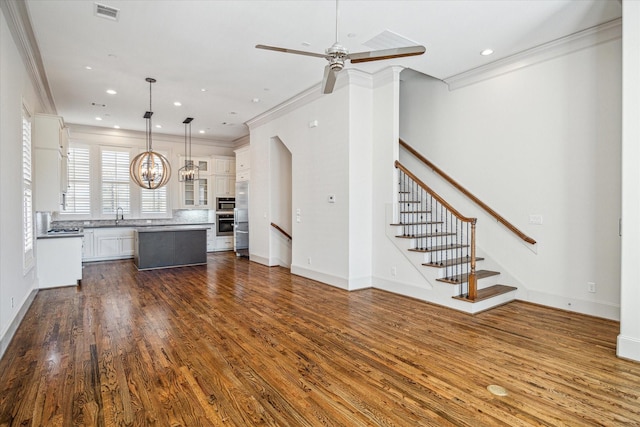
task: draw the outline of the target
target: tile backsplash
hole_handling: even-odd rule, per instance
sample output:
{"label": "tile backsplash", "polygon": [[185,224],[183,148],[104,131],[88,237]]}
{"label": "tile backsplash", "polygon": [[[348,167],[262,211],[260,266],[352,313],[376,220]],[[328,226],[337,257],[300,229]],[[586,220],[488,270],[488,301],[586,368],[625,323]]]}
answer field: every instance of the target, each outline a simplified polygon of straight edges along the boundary
{"label": "tile backsplash", "polygon": [[[215,222],[215,211],[204,209],[177,209],[172,211],[172,218],[152,219],[128,219],[125,214],[124,220],[118,221],[118,227],[135,226],[174,225],[193,224],[210,224]],[[115,226],[115,213],[113,219],[85,220],[69,220],[62,218],[59,213],[53,213],[50,227],[53,228],[86,227],[86,228]]]}

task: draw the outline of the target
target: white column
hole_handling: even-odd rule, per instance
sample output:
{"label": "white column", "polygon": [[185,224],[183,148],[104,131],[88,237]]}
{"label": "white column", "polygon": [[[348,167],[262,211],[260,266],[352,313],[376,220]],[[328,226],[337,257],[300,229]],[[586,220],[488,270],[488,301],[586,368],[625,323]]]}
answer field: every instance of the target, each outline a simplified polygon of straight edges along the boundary
{"label": "white column", "polygon": [[623,5],[623,78],[622,168],[622,191],[621,288],[621,329],[618,337],[617,356],[640,361],[640,119],[640,48],[640,2],[624,0]]}

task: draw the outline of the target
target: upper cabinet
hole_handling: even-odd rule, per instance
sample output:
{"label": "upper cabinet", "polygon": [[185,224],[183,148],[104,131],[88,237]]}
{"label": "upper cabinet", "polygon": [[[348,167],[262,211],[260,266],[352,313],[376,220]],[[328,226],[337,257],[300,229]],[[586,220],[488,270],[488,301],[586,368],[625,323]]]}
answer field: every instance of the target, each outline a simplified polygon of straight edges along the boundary
{"label": "upper cabinet", "polygon": [[63,121],[62,117],[43,114],[36,114],[33,119],[32,136],[34,151],[34,182],[35,186],[34,209],[38,211],[59,211],[64,209],[64,199],[68,184],[67,176],[68,144],[68,133]]}
{"label": "upper cabinet", "polygon": [[234,157],[213,157],[214,173],[214,191],[215,197],[232,197],[235,193],[235,177],[236,163]]}
{"label": "upper cabinet", "polygon": [[236,160],[232,157],[213,157],[214,169],[214,174],[219,175],[234,175],[236,171]]}
{"label": "upper cabinet", "polygon": [[245,146],[235,151],[236,157],[236,182],[249,181],[250,177],[250,150],[249,146]]}
{"label": "upper cabinet", "polygon": [[250,150],[248,146],[239,149],[235,151],[236,155],[236,171],[238,172],[245,171],[250,169]]}
{"label": "upper cabinet", "polygon": [[[211,205],[210,189],[211,171],[211,159],[195,157],[191,159],[199,169],[199,180],[182,182],[180,184],[181,199],[180,207],[186,209],[208,209]],[[185,158],[180,156],[179,160],[182,167],[185,163]]]}

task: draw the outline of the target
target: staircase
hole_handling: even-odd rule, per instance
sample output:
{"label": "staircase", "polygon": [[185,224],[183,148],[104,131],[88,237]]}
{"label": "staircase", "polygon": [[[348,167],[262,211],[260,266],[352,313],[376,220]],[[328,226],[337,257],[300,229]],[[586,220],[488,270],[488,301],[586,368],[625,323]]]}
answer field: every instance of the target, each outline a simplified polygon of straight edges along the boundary
{"label": "staircase", "polygon": [[[517,288],[497,283],[501,272],[485,269],[476,269],[477,265],[483,262],[485,258],[476,256],[476,246],[475,237],[476,219],[463,216],[436,193],[398,162],[395,167],[399,170],[398,206],[392,215],[395,221],[389,224],[388,235],[392,236],[398,248],[406,252],[406,256],[434,288],[438,296],[432,301],[471,313],[476,313],[514,300]],[[449,296],[451,303],[443,300],[442,296]]]}

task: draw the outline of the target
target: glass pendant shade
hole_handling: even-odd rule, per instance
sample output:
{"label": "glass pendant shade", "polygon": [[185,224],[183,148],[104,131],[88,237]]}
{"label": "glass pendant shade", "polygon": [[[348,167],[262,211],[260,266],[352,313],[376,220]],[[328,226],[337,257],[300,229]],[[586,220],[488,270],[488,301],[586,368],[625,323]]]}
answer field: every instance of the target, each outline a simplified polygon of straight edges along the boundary
{"label": "glass pendant shade", "polygon": [[168,160],[161,154],[153,151],[152,146],[152,130],[151,118],[153,114],[151,110],[151,85],[157,81],[152,78],[145,78],[149,84],[149,88],[150,97],[149,110],[145,113],[144,117],[146,121],[146,151],[137,155],[132,161],[130,165],[130,175],[132,180],[139,186],[143,188],[152,190],[162,187],[168,183],[171,175],[171,168]]}
{"label": "glass pendant shade", "polygon": [[191,182],[199,179],[199,167],[195,165],[193,160],[191,158],[191,123],[194,118],[187,117],[183,122],[185,125],[185,165],[179,169],[178,176],[180,182]]}

